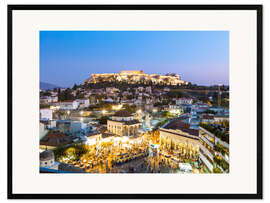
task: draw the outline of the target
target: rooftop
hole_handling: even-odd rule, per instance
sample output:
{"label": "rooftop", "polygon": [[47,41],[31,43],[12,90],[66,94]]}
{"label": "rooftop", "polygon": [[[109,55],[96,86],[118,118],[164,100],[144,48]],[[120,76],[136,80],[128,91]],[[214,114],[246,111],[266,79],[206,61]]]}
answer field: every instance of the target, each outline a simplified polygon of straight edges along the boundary
{"label": "rooftop", "polygon": [[94,132],[90,132],[85,135],[88,137],[95,136],[96,135],[100,135],[101,133],[97,131],[92,131]]}
{"label": "rooftop", "polygon": [[63,133],[62,133],[58,131],[51,131],[40,140],[40,145],[53,146],[61,146],[72,143],[72,138]]}
{"label": "rooftop", "polygon": [[201,118],[204,119],[214,119],[214,115],[208,114],[203,114]]}
{"label": "rooftop", "polygon": [[130,125],[139,124],[140,123],[139,120],[134,119],[129,121],[121,120],[122,121],[107,119],[114,122],[118,122],[123,123],[126,125]]}
{"label": "rooftop", "polygon": [[121,111],[117,111],[114,115],[114,116],[119,117],[131,117],[132,115],[129,111],[125,110],[119,110]]}
{"label": "rooftop", "polygon": [[84,173],[84,170],[80,168],[70,164],[60,163],[58,167],[58,170],[61,171],[69,172],[80,173]]}
{"label": "rooftop", "polygon": [[50,160],[54,159],[54,153],[50,150],[46,150],[40,153],[40,160],[43,161]]}
{"label": "rooftop", "polygon": [[165,129],[180,130],[184,132],[191,134],[189,135],[197,136],[199,135],[199,131],[198,130],[190,129],[190,125],[186,123],[185,123],[181,120],[177,119],[179,120],[174,120],[169,123],[164,127],[163,128]]}

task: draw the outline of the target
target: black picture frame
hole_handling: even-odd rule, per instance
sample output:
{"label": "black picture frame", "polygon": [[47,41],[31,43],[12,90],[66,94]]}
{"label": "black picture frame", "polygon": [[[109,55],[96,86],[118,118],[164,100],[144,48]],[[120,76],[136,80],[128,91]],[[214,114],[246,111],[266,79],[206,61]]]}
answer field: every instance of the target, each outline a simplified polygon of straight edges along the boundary
{"label": "black picture frame", "polygon": [[[263,57],[262,38],[263,40],[262,34],[263,24],[262,26],[263,6],[261,5],[8,5],[7,9],[8,17],[8,45],[7,49],[8,53],[8,108],[8,113],[7,117],[8,121],[8,180],[7,184],[8,190],[8,199],[262,199],[263,197],[263,147],[262,143],[263,139],[263,135],[262,131],[263,127],[263,83],[262,78],[263,70],[262,65]],[[15,10],[253,10],[257,12],[257,193],[255,194],[13,194],[13,180],[12,171],[13,167],[12,162],[12,112],[12,53],[12,12]]]}

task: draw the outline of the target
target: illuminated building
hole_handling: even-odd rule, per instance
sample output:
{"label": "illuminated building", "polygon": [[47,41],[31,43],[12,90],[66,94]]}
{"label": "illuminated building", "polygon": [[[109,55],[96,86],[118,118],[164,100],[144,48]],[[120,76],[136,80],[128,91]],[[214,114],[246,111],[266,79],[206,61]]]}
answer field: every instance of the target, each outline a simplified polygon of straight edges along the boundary
{"label": "illuminated building", "polygon": [[53,118],[53,110],[49,109],[40,109],[40,119],[52,120]]}
{"label": "illuminated building", "polygon": [[138,130],[141,128],[142,124],[131,115],[128,111],[124,110],[120,110],[113,115],[111,119],[107,120],[107,128],[108,132],[118,135],[123,136],[135,136],[138,134]]}
{"label": "illuminated building", "polygon": [[75,100],[65,100],[67,101],[62,101],[54,104],[58,105],[60,110],[74,110],[78,108],[79,106],[79,102]]}
{"label": "illuminated building", "polygon": [[85,108],[89,107],[90,104],[89,99],[77,99],[76,102],[78,102],[80,107]]}
{"label": "illuminated building", "polygon": [[133,84],[144,81],[145,82],[152,82],[153,84],[157,84],[178,85],[186,85],[189,83],[182,80],[181,79],[180,75],[174,74],[158,75],[160,74],[147,74],[142,72],[144,71],[140,70],[123,70],[119,73],[110,73],[96,74],[92,74],[90,78],[83,83],[85,84],[90,83],[109,82],[118,81],[122,81],[126,82],[130,84]]}
{"label": "illuminated building", "polygon": [[175,105],[169,105],[169,109],[168,107],[169,112],[173,115],[175,115],[179,116],[184,113],[183,108],[179,107],[181,106]]}
{"label": "illuminated building", "polygon": [[185,123],[180,120],[175,120],[164,126],[159,129],[160,135],[160,143],[161,149],[168,150],[176,150],[180,152],[181,154],[191,156],[197,156],[199,151],[199,137],[198,130],[190,129],[188,124]]}
{"label": "illuminated building", "polygon": [[192,104],[193,103],[193,99],[191,98],[178,98],[180,99],[176,100],[176,104],[179,105],[188,104]]}
{"label": "illuminated building", "polygon": [[100,140],[101,142],[102,138],[102,134],[98,132],[90,132],[92,133],[88,133],[86,134],[87,140],[86,144],[87,143],[89,145],[91,145],[99,143]]}

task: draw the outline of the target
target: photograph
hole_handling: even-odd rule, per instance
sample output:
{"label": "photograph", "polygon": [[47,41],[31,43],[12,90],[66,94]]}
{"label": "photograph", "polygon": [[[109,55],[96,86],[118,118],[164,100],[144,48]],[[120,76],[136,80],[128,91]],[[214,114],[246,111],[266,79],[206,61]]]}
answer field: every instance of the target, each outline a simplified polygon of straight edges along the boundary
{"label": "photograph", "polygon": [[9,199],[225,199],[263,199],[263,23],[263,5],[162,5],[91,5],[69,5],[7,5],[7,44],[8,58],[7,96],[8,144],[7,193]]}
{"label": "photograph", "polygon": [[141,30],[127,31],[112,31],[108,30],[86,31],[73,31],[39,30],[39,37],[39,105],[39,173],[152,173],[207,174],[211,173],[224,174],[230,173],[230,66],[230,32],[209,30],[175,31],[158,30],[150,31]]}

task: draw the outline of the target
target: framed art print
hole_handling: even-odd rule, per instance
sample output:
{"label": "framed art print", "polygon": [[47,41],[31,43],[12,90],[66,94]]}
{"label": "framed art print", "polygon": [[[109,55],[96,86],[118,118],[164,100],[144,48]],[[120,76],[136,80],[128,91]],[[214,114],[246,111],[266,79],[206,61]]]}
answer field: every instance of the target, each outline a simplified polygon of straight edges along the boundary
{"label": "framed art print", "polygon": [[118,199],[262,199],[262,5],[8,5],[8,197],[12,199],[38,198],[53,199],[65,198]]}

